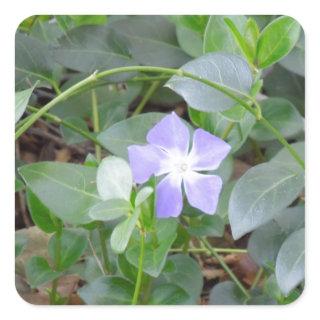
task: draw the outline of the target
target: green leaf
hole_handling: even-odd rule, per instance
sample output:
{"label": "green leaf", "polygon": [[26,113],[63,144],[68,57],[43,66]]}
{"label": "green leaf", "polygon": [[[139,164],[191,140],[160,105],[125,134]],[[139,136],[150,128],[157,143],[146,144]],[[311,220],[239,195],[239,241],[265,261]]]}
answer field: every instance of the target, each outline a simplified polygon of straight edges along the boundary
{"label": "green leaf", "polygon": [[119,157],[109,156],[102,160],[98,168],[97,175],[97,188],[100,195],[103,200],[118,199],[123,199],[129,201],[131,193],[133,182],[132,174],[129,166],[127,162]]}
{"label": "green leaf", "polygon": [[285,57],[279,61],[280,65],[284,67],[288,70],[297,74],[303,77],[305,76],[305,40],[304,33],[305,32],[301,31],[299,40],[298,41],[295,46],[289,54]]}
{"label": "green leaf", "polygon": [[137,195],[135,199],[135,207],[137,207],[141,205],[144,201],[148,199],[151,194],[153,193],[154,189],[152,188],[153,187],[147,186],[143,188],[137,193]]}
{"label": "green leaf", "polygon": [[225,281],[220,283],[219,283],[213,287],[214,288],[210,291],[209,302],[210,305],[240,305],[245,304],[246,297],[243,294],[233,282],[229,281]]}
{"label": "green leaf", "polygon": [[140,64],[147,65],[155,65],[165,67],[179,67],[191,59],[178,45],[175,32],[175,26],[162,16],[131,16],[111,23],[110,26],[114,31],[115,41],[120,42]]}
{"label": "green leaf", "polygon": [[280,289],[277,283],[276,278],[274,274],[273,274],[265,281],[264,288],[265,293],[275,300],[280,301],[282,298],[282,294]]}
{"label": "green leaf", "polygon": [[273,21],[264,28],[258,40],[257,49],[257,62],[259,68],[264,68],[268,67],[281,59],[285,56],[292,50],[299,38],[300,32],[300,26],[298,22],[292,18],[288,16],[283,16]]}
{"label": "green leaf", "polygon": [[26,274],[27,280],[31,287],[32,288],[36,288],[42,285],[52,281],[59,277],[61,274],[60,272],[56,272],[51,269],[46,259],[42,257],[36,256],[34,256],[27,262],[26,267]]}
{"label": "green leaf", "polygon": [[44,43],[48,44],[49,45],[58,45],[58,38],[62,36],[64,34],[63,33],[57,24],[50,21],[43,21],[40,19],[36,19],[31,28],[29,34],[33,37],[38,39]]}
{"label": "green leaf", "polygon": [[[89,26],[85,25],[68,30],[65,35],[59,39],[59,47],[54,50],[53,54],[56,61],[65,67],[82,72],[88,73],[92,73],[97,70],[103,70],[126,66],[135,65],[136,63],[130,56],[126,49],[115,42],[112,29],[107,26]],[[116,78],[118,79],[123,79],[129,75],[123,75]]]}
{"label": "green leaf", "polygon": [[[269,98],[261,102],[261,107],[263,116],[277,129],[278,129],[285,138],[289,138],[301,132],[304,126],[303,119],[293,104],[289,101],[283,98]],[[275,137],[271,132],[258,122],[257,122],[251,131],[250,136],[254,139],[258,141],[267,141],[276,139]]]}
{"label": "green leaf", "polygon": [[[63,138],[67,144],[75,144],[83,142],[87,140],[87,138],[86,138],[67,127],[63,125],[62,124],[60,128]],[[82,119],[78,117],[69,117],[64,119],[64,121],[78,128],[83,130],[85,132],[89,133],[88,127],[86,122]]]}
{"label": "green leaf", "polygon": [[61,229],[62,225],[60,220],[54,216],[54,215],[38,198],[31,190],[30,188],[27,188],[27,192],[26,195],[28,207],[32,220],[40,229],[47,233],[52,233],[57,231]]}
{"label": "green leaf", "polygon": [[58,271],[64,271],[66,270],[78,261],[85,251],[87,247],[87,239],[84,233],[81,233],[77,230],[63,229],[60,237],[55,234],[50,238],[48,246],[48,250],[50,257],[53,261],[57,261],[56,252],[57,241],[60,241],[59,248],[60,246],[60,250],[57,268]]}
{"label": "green leaf", "polygon": [[248,252],[255,262],[261,266],[270,267],[274,266],[280,247],[289,234],[303,227],[304,227],[304,206],[288,207],[277,214],[273,219],[273,220],[255,230],[250,236],[248,244]]}
{"label": "green leaf", "polygon": [[271,220],[277,213],[285,208],[293,202],[302,190],[304,185],[304,177],[303,173],[294,171],[281,164],[273,163],[265,163],[256,166],[248,170],[237,182],[232,192],[229,203],[229,218],[234,239],[238,239],[245,234]]}
{"label": "green leaf", "polygon": [[23,234],[15,232],[15,257],[17,257],[22,253],[28,242],[28,239],[25,234]]}
{"label": "green leaf", "polygon": [[255,19],[251,18],[248,18],[245,29],[244,33],[244,37],[252,53],[252,55],[255,59],[256,53],[256,48],[258,39],[260,32],[259,27]]}
{"label": "green leaf", "polygon": [[98,139],[104,147],[114,154],[121,157],[128,159],[128,154],[127,147],[133,144],[146,144],[146,136],[149,130],[167,114],[161,113],[155,113],[151,112],[135,116],[130,118],[119,122],[115,124],[108,129],[102,132],[98,135]]}
{"label": "green leaf", "polygon": [[177,305],[186,304],[186,302],[189,298],[189,295],[180,287],[174,284],[169,283],[167,284],[163,284],[156,287],[151,294],[149,299],[148,302],[149,305]]}
{"label": "green leaf", "polygon": [[43,43],[39,40],[30,36],[17,32],[15,39],[15,59],[16,81],[16,85],[26,84],[28,79],[29,81],[34,82],[37,80],[41,80],[50,83],[52,76],[52,71],[54,67],[54,62],[52,58],[52,54],[47,45]]}
{"label": "green leaf", "polygon": [[264,79],[264,89],[266,93],[269,97],[280,97],[285,98],[292,102],[299,110],[301,114],[304,114],[305,98],[305,81],[304,77],[302,77],[287,70],[280,65],[276,64],[272,69],[271,73],[266,75]]}
{"label": "green leaf", "polygon": [[118,254],[122,253],[125,251],[131,236],[133,232],[141,212],[139,208],[137,208],[132,215],[125,220],[119,223],[114,229],[111,235],[110,241],[111,247],[114,252]]}
{"label": "green leaf", "polygon": [[18,171],[24,180],[26,184],[30,189],[43,204],[49,210],[63,221],[72,224],[84,224],[92,221],[88,214],[91,207],[102,200],[97,194],[95,181],[96,177],[96,168],[87,167],[75,164],[54,162],[39,162],[20,167]]}
{"label": "green leaf", "polygon": [[225,22],[224,18],[229,18],[234,24],[241,33],[244,31],[246,23],[246,16],[225,16],[219,15],[217,16],[211,16],[207,24],[206,29],[204,35],[204,44],[203,51],[204,53],[213,52],[219,52],[219,51],[228,53],[239,54],[239,49],[236,43],[230,30]]}
{"label": "green leaf", "polygon": [[[150,233],[146,240],[145,251],[145,255],[143,265],[143,271],[153,277],[158,277],[164,267],[167,255],[176,237],[177,224],[176,220],[172,219],[165,219],[157,221],[156,229],[157,243],[153,243]],[[139,239],[135,239],[132,243],[128,248],[126,252],[126,257],[130,263],[137,267],[138,267],[138,261],[139,257],[140,247]]]}
{"label": "green leaf", "polygon": [[[181,254],[176,254],[168,257],[166,265],[161,275],[167,282],[178,286],[185,290],[189,297],[183,304],[197,304],[199,301],[203,286],[203,278],[201,270],[198,263],[192,258],[187,255]],[[170,264],[170,268],[166,267]]]}
{"label": "green leaf", "polygon": [[15,178],[15,192],[17,192],[21,191],[25,189],[25,186],[21,179]]}
{"label": "green leaf", "polygon": [[178,25],[176,31],[177,35],[177,39],[180,46],[186,53],[193,57],[197,57],[203,54],[203,42],[202,38],[200,34],[182,25]]}
{"label": "green leaf", "polygon": [[[221,85],[238,91],[245,94],[250,91],[252,84],[252,77],[250,69],[247,63],[240,57],[232,54],[224,53],[208,53],[183,65],[181,69],[194,75]],[[165,85],[183,97],[187,104],[196,110],[210,112],[226,110],[236,105],[235,101],[227,96],[223,93],[203,83],[189,78],[183,77],[173,76]]]}
{"label": "green leaf", "polygon": [[17,123],[20,119],[25,111],[26,108],[28,104],[30,98],[34,90],[37,85],[37,83],[36,83],[29,89],[28,89],[18,92],[15,93],[15,123]]}
{"label": "green leaf", "polygon": [[133,282],[135,282],[137,278],[137,275],[138,269],[128,262],[125,255],[123,254],[119,254],[117,257],[117,265],[119,270],[124,277]]}
{"label": "green leaf", "polygon": [[194,31],[202,35],[204,32],[208,22],[209,18],[209,16],[205,15],[179,15],[175,16],[168,16],[169,20],[173,21],[176,25],[184,26],[184,27]]}
{"label": "green leaf", "polygon": [[105,276],[99,278],[92,282],[79,289],[78,293],[80,297],[86,304],[91,305],[123,305],[130,304],[134,293],[134,285],[127,280],[117,276]]}
{"label": "green leaf", "polygon": [[102,221],[109,221],[117,219],[128,214],[132,209],[131,203],[127,201],[122,199],[110,199],[97,204],[91,208],[89,214],[92,219]]}
{"label": "green leaf", "polygon": [[276,261],[276,276],[278,284],[283,294],[287,296],[290,292],[292,290],[304,279],[305,271],[304,261],[305,257],[305,232],[304,228],[293,232],[286,240],[281,247]]}

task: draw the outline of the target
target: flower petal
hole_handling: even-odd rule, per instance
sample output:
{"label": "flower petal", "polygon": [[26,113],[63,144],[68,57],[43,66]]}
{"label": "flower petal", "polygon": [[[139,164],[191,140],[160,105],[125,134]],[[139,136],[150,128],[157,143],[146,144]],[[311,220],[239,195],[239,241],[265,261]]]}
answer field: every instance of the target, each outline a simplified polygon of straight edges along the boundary
{"label": "flower petal", "polygon": [[205,213],[210,214],[214,214],[216,210],[222,186],[222,181],[220,177],[215,175],[205,175],[194,172],[190,172],[183,178],[185,192],[189,203],[192,206],[199,209]]}
{"label": "flower petal", "polygon": [[129,162],[133,175],[134,181],[137,183],[144,183],[149,179],[151,175],[160,175],[166,173],[170,171],[168,154],[164,151],[157,147],[152,145],[132,145],[128,147]]}
{"label": "flower petal", "polygon": [[156,191],[156,205],[157,217],[160,218],[176,217],[180,215],[183,206],[183,202],[181,186],[182,181],[181,176],[171,173],[166,176],[157,186]]}
{"label": "flower petal", "polygon": [[184,156],[188,155],[189,145],[189,131],[187,127],[173,111],[171,114],[166,116],[149,131],[147,135],[147,141],[151,144],[155,145],[162,148],[173,155],[178,154]]}
{"label": "flower petal", "polygon": [[196,171],[213,170],[217,169],[222,161],[227,155],[230,151],[231,147],[228,143],[204,130],[199,128],[195,130],[193,138],[193,144],[192,149],[188,157],[191,165],[191,169]]}

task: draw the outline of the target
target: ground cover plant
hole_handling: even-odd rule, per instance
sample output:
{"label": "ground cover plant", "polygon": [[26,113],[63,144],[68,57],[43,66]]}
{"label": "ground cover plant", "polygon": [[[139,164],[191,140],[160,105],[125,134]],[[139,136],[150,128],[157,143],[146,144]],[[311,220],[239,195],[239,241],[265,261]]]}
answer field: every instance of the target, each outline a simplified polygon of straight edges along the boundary
{"label": "ground cover plant", "polygon": [[26,301],[37,304],[141,304],[145,305],[224,304],[287,304],[297,299],[303,291],[304,280],[304,34],[298,22],[288,16],[32,16],[19,25],[16,35],[16,103],[15,107],[16,137],[16,289]]}

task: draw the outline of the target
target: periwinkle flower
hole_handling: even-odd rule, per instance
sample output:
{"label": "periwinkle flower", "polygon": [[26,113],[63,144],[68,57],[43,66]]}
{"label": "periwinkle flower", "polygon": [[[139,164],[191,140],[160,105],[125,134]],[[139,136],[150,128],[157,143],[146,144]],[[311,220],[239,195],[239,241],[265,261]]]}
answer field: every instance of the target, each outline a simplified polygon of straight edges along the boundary
{"label": "periwinkle flower", "polygon": [[222,181],[220,176],[198,173],[204,171],[209,171],[217,169],[222,161],[227,155],[231,148],[226,142],[200,128],[196,129],[193,136],[193,145],[189,153],[189,143],[190,137],[188,128],[173,111],[171,114],[166,116],[149,131],[147,135],[147,145],[132,145],[128,147],[129,160],[135,182],[139,184],[146,182],[153,175],[157,176],[166,175],[159,183],[156,188],[156,210],[158,218],[176,217],[180,215],[183,205],[182,184],[184,189],[187,199],[191,206],[199,209],[205,213],[212,214],[216,211],[220,192],[222,187]]}

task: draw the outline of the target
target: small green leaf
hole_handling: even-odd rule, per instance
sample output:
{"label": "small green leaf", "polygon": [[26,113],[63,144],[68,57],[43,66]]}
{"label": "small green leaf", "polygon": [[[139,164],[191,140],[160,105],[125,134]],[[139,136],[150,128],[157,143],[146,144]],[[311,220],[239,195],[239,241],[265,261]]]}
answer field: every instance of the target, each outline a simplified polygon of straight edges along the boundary
{"label": "small green leaf", "polygon": [[27,188],[27,193],[26,193],[28,208],[32,219],[35,224],[42,230],[47,233],[52,233],[57,231],[61,229],[62,225],[60,220],[56,217],[54,215],[38,198],[31,190],[32,189]]}
{"label": "small green leaf", "polygon": [[21,191],[25,189],[25,186],[22,180],[18,178],[15,178],[15,192],[17,192]]}
{"label": "small green leaf", "polygon": [[38,82],[29,89],[28,89],[18,92],[15,93],[15,123],[17,123],[20,119],[25,111],[26,108],[28,104],[30,98]]}
{"label": "small green leaf", "polygon": [[292,18],[287,16],[283,16],[273,21],[264,28],[258,40],[257,49],[257,59],[259,68],[265,68],[273,64],[281,59],[285,56],[292,50],[299,38],[300,32],[300,26],[298,22]]}
{"label": "small green leaf", "polygon": [[103,200],[118,199],[123,199],[129,201],[131,193],[133,182],[132,174],[129,166],[127,162],[119,157],[109,156],[102,160],[98,168],[97,175],[97,188],[100,195]]}
{"label": "small green leaf", "polygon": [[92,282],[79,289],[78,292],[79,295],[84,302],[89,305],[126,305],[130,304],[134,293],[134,285],[126,279],[116,276],[105,276],[99,278]]}
{"label": "small green leaf", "polygon": [[90,209],[89,215],[90,215],[92,219],[102,221],[109,221],[117,219],[123,216],[128,214],[132,209],[131,203],[127,201],[122,199],[110,199],[97,204]]}
{"label": "small green leaf", "polygon": [[23,251],[28,242],[26,235],[19,233],[16,232],[15,235],[15,257],[18,257]]}
{"label": "small green leaf", "polygon": [[[289,101],[283,98],[269,98],[261,102],[261,107],[263,116],[277,129],[278,129],[285,138],[289,138],[301,132],[304,126],[303,119],[293,104]],[[277,139],[274,135],[262,125],[258,121],[251,130],[250,136],[254,139],[258,141],[267,141]]]}
{"label": "small green leaf", "polygon": [[216,215],[211,216],[203,214],[202,214],[198,217],[190,218],[189,226],[187,227],[187,231],[192,235],[200,237],[201,236],[206,236],[221,237],[224,233],[224,229],[225,225],[224,222],[220,216]]}
{"label": "small green leaf", "polygon": [[304,261],[305,257],[305,232],[304,228],[293,232],[285,241],[281,247],[276,261],[276,276],[278,284],[283,294],[287,296],[290,292],[292,290],[304,279],[305,271]]}
{"label": "small green leaf", "polygon": [[117,254],[122,253],[125,251],[133,231],[135,227],[141,212],[139,208],[136,208],[133,214],[125,220],[119,223],[114,229],[111,235],[110,242],[112,250],[117,253]]}
{"label": "small green leaf", "polygon": [[81,233],[76,230],[63,229],[61,236],[57,236],[55,233],[50,239],[48,246],[48,251],[52,261],[57,261],[56,251],[57,241],[60,241],[59,247],[60,247],[59,251],[59,256],[57,268],[58,271],[63,271],[67,269],[77,262],[82,255],[86,249],[87,245],[87,240],[85,234]]}
{"label": "small green leaf", "polygon": [[60,272],[56,272],[51,269],[46,259],[42,257],[34,256],[27,262],[26,267],[26,274],[27,280],[31,287],[32,288],[36,288],[42,285],[52,281],[59,277],[61,274]]}
{"label": "small green leaf", "polygon": [[[155,225],[157,239],[157,243],[153,243],[150,233],[146,240],[145,251],[145,256],[142,270],[153,277],[158,277],[164,267],[167,255],[176,237],[177,223],[175,219],[171,219],[158,220],[156,227]],[[129,262],[138,268],[138,263],[140,248],[140,243],[138,239],[131,239],[133,240],[126,252],[126,256]]]}
{"label": "small green leaf", "polygon": [[143,188],[137,193],[137,195],[135,199],[135,207],[137,207],[141,205],[144,201],[148,199],[151,194],[153,193],[154,189],[152,188],[153,187],[147,186]]}
{"label": "small green leaf", "polygon": [[39,162],[20,167],[18,170],[27,185],[48,210],[65,222],[72,224],[84,224],[92,221],[88,214],[92,206],[102,201],[96,190],[96,168],[87,167],[75,164],[54,162]]}
{"label": "small green leaf", "polygon": [[180,287],[174,284],[169,283],[167,284],[163,284],[156,287],[151,294],[149,299],[148,302],[149,305],[177,305],[186,304],[186,302],[189,298],[189,295]]}
{"label": "small green leaf", "polygon": [[[250,69],[246,61],[239,56],[227,53],[216,52],[206,54],[183,65],[181,69],[192,74],[220,85],[229,88],[245,94],[250,91],[252,84],[252,77]],[[210,112],[227,110],[235,105],[235,101],[219,91],[210,86],[195,80],[189,78],[177,76],[173,76],[165,85],[183,97],[189,106],[200,111]]]}
{"label": "small green leaf", "polygon": [[302,190],[304,186],[304,177],[303,173],[294,171],[281,164],[271,162],[258,165],[248,170],[237,182],[232,192],[229,203],[229,218],[234,239],[238,239],[245,234],[271,220],[277,213],[285,208],[293,202]]}
{"label": "small green leaf", "polygon": [[207,24],[206,29],[204,35],[204,46],[203,51],[204,53],[213,52],[223,52],[237,54],[239,53],[239,49],[224,19],[229,18],[234,24],[241,33],[243,33],[245,27],[246,21],[246,16],[228,16],[214,15],[216,16],[211,16]]}

